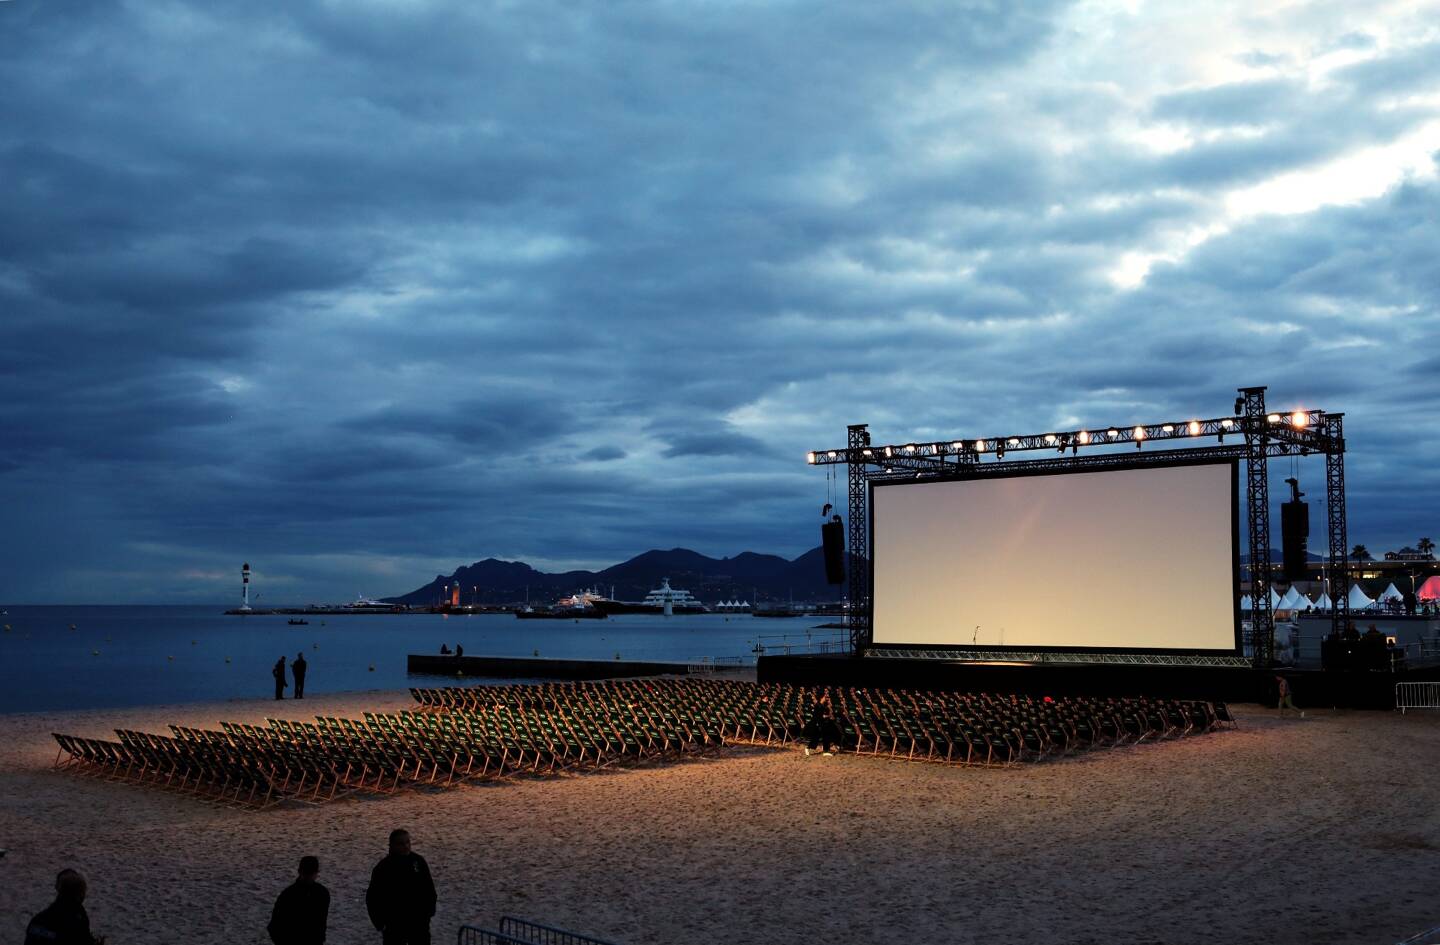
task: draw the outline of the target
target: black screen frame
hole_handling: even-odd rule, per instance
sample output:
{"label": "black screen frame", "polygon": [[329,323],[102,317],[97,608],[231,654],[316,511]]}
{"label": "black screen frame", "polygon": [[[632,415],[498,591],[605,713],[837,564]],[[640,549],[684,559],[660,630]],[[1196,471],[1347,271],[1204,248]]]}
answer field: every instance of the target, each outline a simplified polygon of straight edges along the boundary
{"label": "black screen frame", "polygon": [[[1016,469],[1002,473],[991,473],[929,476],[919,479],[893,478],[868,480],[867,513],[870,542],[869,647],[898,651],[939,651],[1001,653],[1066,653],[1212,657],[1243,656],[1244,635],[1240,605],[1241,583],[1239,509],[1239,462],[1238,458],[1188,459],[1179,457],[1160,460],[1140,460],[1097,467]],[[1230,467],[1231,581],[1232,620],[1234,631],[1234,647],[1229,649],[1137,647],[1031,646],[875,642],[875,489],[899,486],[922,486],[935,483],[1044,476],[1101,474],[1109,472],[1200,466],[1223,466]]]}

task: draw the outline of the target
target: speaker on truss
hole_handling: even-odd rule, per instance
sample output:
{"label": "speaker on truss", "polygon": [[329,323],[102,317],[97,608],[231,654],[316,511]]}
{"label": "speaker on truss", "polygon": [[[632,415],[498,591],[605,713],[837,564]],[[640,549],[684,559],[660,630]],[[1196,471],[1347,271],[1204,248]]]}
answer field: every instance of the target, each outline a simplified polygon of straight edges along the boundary
{"label": "speaker on truss", "polygon": [[1281,504],[1283,576],[1291,581],[1308,579],[1308,545],[1309,527],[1308,504],[1302,501],[1303,494],[1298,490],[1298,480],[1291,478],[1286,480],[1292,491],[1292,500]]}
{"label": "speaker on truss", "polygon": [[844,528],[840,515],[834,515],[831,520],[822,524],[822,546],[824,555],[826,579],[829,584],[838,585],[845,583],[845,551]]}

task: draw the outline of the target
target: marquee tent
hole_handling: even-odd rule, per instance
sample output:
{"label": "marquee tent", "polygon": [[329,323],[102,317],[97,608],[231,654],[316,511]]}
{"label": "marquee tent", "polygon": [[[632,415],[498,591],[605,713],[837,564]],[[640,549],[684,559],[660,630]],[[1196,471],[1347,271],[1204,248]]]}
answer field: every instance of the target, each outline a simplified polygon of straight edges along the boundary
{"label": "marquee tent", "polygon": [[1292,585],[1274,609],[1281,610],[1308,610],[1312,606],[1309,600]]}
{"label": "marquee tent", "polygon": [[1420,587],[1417,592],[1417,597],[1422,600],[1433,600],[1440,599],[1440,576],[1431,576]]}
{"label": "marquee tent", "polygon": [[1361,586],[1357,583],[1352,586],[1348,598],[1349,609],[1355,611],[1367,609],[1373,606],[1374,602],[1365,592]]}
{"label": "marquee tent", "polygon": [[1404,599],[1403,595],[1395,586],[1392,581],[1387,587],[1379,596],[1376,600],[1383,601],[1387,601],[1391,600],[1400,601]]}

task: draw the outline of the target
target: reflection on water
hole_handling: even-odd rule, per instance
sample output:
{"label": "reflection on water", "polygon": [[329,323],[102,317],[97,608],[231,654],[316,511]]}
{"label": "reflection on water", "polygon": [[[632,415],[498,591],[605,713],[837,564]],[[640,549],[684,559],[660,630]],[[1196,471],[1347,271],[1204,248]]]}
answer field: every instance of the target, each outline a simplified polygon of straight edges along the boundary
{"label": "reflection on water", "polygon": [[[404,658],[411,652],[438,653],[442,643],[463,645],[466,655],[557,657],[698,662],[703,659],[752,660],[757,634],[770,635],[781,629],[774,622],[745,615],[623,616],[601,621],[520,621],[510,615],[447,616],[426,614],[311,617],[307,626],[289,626],[286,616],[223,616],[221,607],[11,607],[0,621],[12,627],[0,637],[0,712],[72,709],[257,697],[273,694],[272,665],[283,654],[288,662],[303,650],[309,665],[306,694],[433,684],[435,677],[408,677]],[[785,620],[783,632],[803,637],[806,627],[820,620]]]}

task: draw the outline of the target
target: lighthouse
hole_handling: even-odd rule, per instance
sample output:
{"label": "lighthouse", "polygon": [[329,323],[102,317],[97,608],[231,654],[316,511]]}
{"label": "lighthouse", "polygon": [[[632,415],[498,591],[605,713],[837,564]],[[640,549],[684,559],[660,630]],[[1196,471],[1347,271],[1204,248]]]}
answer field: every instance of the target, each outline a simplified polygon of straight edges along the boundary
{"label": "lighthouse", "polygon": [[250,611],[248,591],[249,591],[250,577],[251,571],[250,566],[247,561],[242,567],[242,605],[240,610],[245,611]]}

